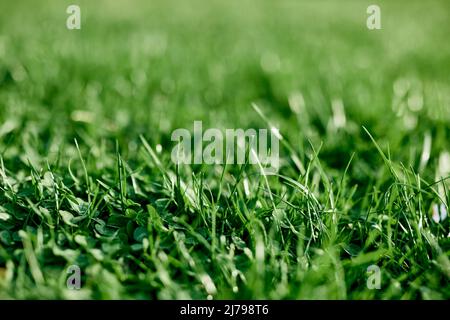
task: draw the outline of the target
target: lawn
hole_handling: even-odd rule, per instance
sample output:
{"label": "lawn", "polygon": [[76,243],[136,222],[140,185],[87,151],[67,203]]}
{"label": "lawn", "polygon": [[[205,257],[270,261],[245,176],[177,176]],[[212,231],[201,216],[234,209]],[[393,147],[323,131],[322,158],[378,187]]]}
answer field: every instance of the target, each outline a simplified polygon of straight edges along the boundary
{"label": "lawn", "polygon": [[[272,1],[264,0],[222,1],[128,0],[1,1],[0,6],[0,298],[5,299],[450,299],[450,219],[448,215],[450,203],[450,4],[446,1],[375,1],[381,7],[381,31],[366,28],[367,8],[374,1]],[[193,131],[194,121],[202,121],[204,128],[230,129],[277,128],[281,136],[278,174],[266,175],[254,164],[175,164],[172,160],[172,132],[180,127]],[[67,7],[75,2],[81,8],[81,30],[66,29]],[[74,266],[82,273],[79,290],[66,285]]]}

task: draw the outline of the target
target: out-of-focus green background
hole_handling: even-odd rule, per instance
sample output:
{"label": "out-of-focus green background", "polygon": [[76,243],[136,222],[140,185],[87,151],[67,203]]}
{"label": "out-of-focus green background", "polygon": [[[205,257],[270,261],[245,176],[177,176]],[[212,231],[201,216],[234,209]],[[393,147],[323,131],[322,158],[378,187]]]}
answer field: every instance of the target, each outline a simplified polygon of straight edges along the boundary
{"label": "out-of-focus green background", "polygon": [[[358,125],[364,123],[378,134],[392,134],[394,147],[400,147],[400,141],[395,141],[395,132],[409,130],[412,137],[418,137],[422,130],[441,130],[448,127],[449,113],[449,6],[447,1],[434,1],[429,4],[418,1],[381,1],[382,30],[369,31],[366,27],[368,1],[134,1],[79,1],[82,13],[82,30],[66,30],[66,9],[71,1],[26,1],[2,2],[0,25],[0,117],[18,132],[15,139],[24,139],[32,128],[45,138],[44,151],[56,151],[59,139],[72,136],[78,131],[86,132],[91,138],[113,136],[124,141],[142,133],[156,142],[167,137],[173,128],[190,126],[194,119],[201,119],[215,127],[251,127],[259,124],[249,103],[258,102],[264,106],[284,133],[301,140],[303,135],[313,139],[335,139],[325,135],[332,111],[331,102],[336,99],[343,100],[348,120]],[[300,93],[304,97],[304,110],[296,117],[289,107],[289,99]],[[403,95],[411,95],[410,103],[418,99],[419,107],[408,108],[408,98]]]}

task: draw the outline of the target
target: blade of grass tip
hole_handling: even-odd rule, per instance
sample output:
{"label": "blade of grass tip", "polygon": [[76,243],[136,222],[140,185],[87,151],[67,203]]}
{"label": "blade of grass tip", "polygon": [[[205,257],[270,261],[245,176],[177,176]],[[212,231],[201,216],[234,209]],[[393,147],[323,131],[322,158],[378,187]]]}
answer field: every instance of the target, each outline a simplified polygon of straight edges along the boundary
{"label": "blade of grass tip", "polygon": [[79,186],[80,182],[79,179],[75,176],[71,168],[72,159],[69,159],[68,164],[68,171],[70,176],[77,186],[78,184]]}
{"label": "blade of grass tip", "polygon": [[361,126],[372,141],[376,148],[380,154],[383,160],[388,168],[389,169],[396,180],[399,180],[399,178],[394,168],[391,160],[387,157],[386,156],[379,145],[373,137],[365,126]]}
{"label": "blade of grass tip", "polygon": [[170,180],[170,178],[164,169],[161,163],[156,154],[147,141],[143,136],[144,135],[139,135],[140,139],[144,146],[144,147],[151,157],[155,164],[164,176]]}
{"label": "blade of grass tip", "polygon": [[126,175],[130,178],[132,187],[135,194],[141,194],[142,196],[142,192],[136,179],[135,174],[127,162],[123,163],[125,176]]}
{"label": "blade of grass tip", "polygon": [[124,173],[123,162],[120,154],[119,145],[118,141],[116,139],[116,150],[117,164],[118,176],[119,182],[118,180],[119,188],[119,193],[120,191],[122,213],[126,214],[125,213],[126,209],[125,199],[126,201],[126,176],[124,176]]}
{"label": "blade of grass tip", "polygon": [[429,131],[427,131],[424,136],[424,139],[422,151],[420,159],[419,169],[419,173],[423,173],[423,172],[429,161],[430,160],[432,143],[432,137]]}
{"label": "blade of grass tip", "polygon": [[277,131],[277,135],[283,146],[289,151],[291,158],[293,161],[295,165],[302,175],[304,175],[306,171],[304,166],[299,157],[293,148],[289,143],[269,120],[255,103],[252,103],[252,107],[265,122],[269,125],[271,132]]}
{"label": "blade of grass tip", "polygon": [[226,170],[228,167],[227,157],[226,159],[225,157],[225,162],[223,168],[219,182],[219,186],[217,196],[217,203],[219,203],[221,198],[223,186],[224,177],[225,177]]}
{"label": "blade of grass tip", "polygon": [[347,174],[350,167],[351,163],[352,162],[355,155],[355,152],[353,152],[347,164],[343,174],[339,185],[339,189],[337,194],[336,197],[336,201],[340,201],[339,200],[341,193],[342,190],[344,186],[345,178]]}
{"label": "blade of grass tip", "polygon": [[[10,184],[6,175],[6,172],[4,164],[3,158],[0,154],[0,164],[1,166],[0,171],[0,175],[3,181],[3,184],[7,186],[11,192],[12,190],[13,192],[13,188],[11,184]],[[14,192],[13,194],[15,194]]]}
{"label": "blade of grass tip", "polygon": [[89,177],[86,165],[81,153],[76,137],[74,140],[78,153],[83,169],[84,173],[87,191],[86,190],[88,197],[88,214],[90,217],[91,204],[90,185],[89,181]]}
{"label": "blade of grass tip", "polygon": [[323,144],[323,142],[321,142],[321,143],[318,150],[316,151],[311,141],[309,141],[312,150],[314,155],[312,162],[316,164],[316,168],[318,169],[319,173],[324,185],[326,193],[328,194],[329,199],[332,211],[333,210],[335,210],[334,196],[331,183],[330,182],[320,162],[319,158],[319,154],[322,148]]}

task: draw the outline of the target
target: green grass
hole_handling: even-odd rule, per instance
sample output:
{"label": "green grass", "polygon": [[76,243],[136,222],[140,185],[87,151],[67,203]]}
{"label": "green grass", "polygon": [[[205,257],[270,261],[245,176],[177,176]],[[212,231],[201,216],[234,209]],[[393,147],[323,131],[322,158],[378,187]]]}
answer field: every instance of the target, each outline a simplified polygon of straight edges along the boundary
{"label": "green grass", "polygon": [[[450,211],[450,79],[449,5],[445,0],[428,3],[416,1],[380,1],[383,30],[369,31],[366,27],[366,8],[373,1],[207,1],[79,1],[82,12],[82,30],[69,31],[65,27],[67,1],[2,1],[0,10],[0,298],[109,299],[113,298],[162,299],[196,298],[343,299],[450,299],[449,218],[438,222],[432,220],[433,208]],[[214,128],[268,128],[267,122],[251,107],[254,102],[283,135],[280,175],[264,177],[253,165],[174,165],[170,159],[172,130],[183,127],[191,130],[194,119]],[[76,263],[82,270],[82,288],[78,291],[66,289],[67,268]],[[377,265],[381,271],[381,290],[369,290],[366,285],[369,265]]]}

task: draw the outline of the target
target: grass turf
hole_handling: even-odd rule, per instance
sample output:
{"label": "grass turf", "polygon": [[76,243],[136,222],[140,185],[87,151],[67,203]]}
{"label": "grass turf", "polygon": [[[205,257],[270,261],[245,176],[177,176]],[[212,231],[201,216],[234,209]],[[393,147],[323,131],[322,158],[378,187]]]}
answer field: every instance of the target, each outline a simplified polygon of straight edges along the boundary
{"label": "grass turf", "polygon": [[[431,3],[380,1],[383,30],[370,31],[365,28],[367,1],[312,2],[270,1],[147,2],[136,1],[78,1],[82,11],[82,30],[69,31],[65,27],[67,1],[32,1],[1,2],[0,10],[0,298],[108,299],[112,298],[163,299],[195,298],[346,299],[450,299],[449,218],[439,222],[435,213],[448,213],[450,161],[450,82],[449,4],[444,0]],[[170,134],[175,128],[192,128],[193,120],[202,120],[206,128],[267,128],[269,124],[250,106],[257,104],[268,120],[279,128],[283,138],[279,176],[263,177],[255,166],[174,165],[170,159]],[[82,272],[82,290],[70,290],[66,287],[67,267],[78,264]],[[366,286],[369,265],[377,265],[381,272],[381,289],[372,291]]]}

